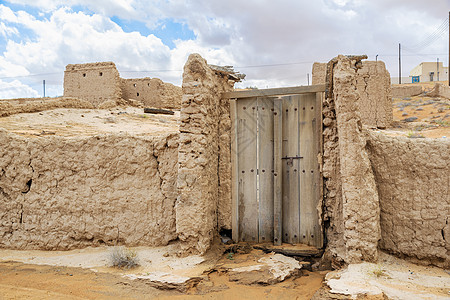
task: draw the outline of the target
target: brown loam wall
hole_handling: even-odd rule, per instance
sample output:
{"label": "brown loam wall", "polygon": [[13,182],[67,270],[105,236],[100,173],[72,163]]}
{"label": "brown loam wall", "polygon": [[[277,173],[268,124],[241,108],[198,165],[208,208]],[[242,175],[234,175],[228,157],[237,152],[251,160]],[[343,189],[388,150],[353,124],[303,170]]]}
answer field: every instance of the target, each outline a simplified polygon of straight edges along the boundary
{"label": "brown loam wall", "polygon": [[[384,62],[380,61],[376,62],[372,61],[361,61],[361,67],[357,71],[358,75],[356,78],[356,88],[360,94],[360,98],[358,102],[362,124],[372,128],[386,128],[391,126],[393,120],[392,111],[392,102],[390,94],[390,75],[385,66]],[[312,84],[324,84],[326,81],[326,68],[327,64],[323,63],[314,63],[312,71]]]}
{"label": "brown loam wall", "polygon": [[342,56],[338,56],[333,63],[333,96],[336,116],[340,171],[340,180],[342,200],[343,235],[345,246],[345,254],[344,258],[345,262],[376,261],[378,256],[377,249],[380,233],[378,197],[375,182],[367,152],[365,150],[366,142],[365,138],[361,133],[362,127],[360,114],[358,109],[361,98],[359,90],[354,88],[361,76],[358,70],[360,59]]}
{"label": "brown loam wall", "polygon": [[121,79],[122,98],[126,100],[135,99],[142,103],[146,107],[160,108],[175,109],[179,109],[181,104],[182,88],[169,83],[165,83],[161,80],[157,78],[142,78],[140,79]]}
{"label": "brown loam wall", "polygon": [[380,61],[362,61],[362,68],[357,70],[356,86],[361,98],[358,101],[362,124],[372,128],[385,128],[390,127],[393,121],[392,100],[390,95],[391,91],[390,75],[385,66],[384,62]]}
{"label": "brown loam wall", "polygon": [[396,98],[400,98],[416,96],[421,94],[422,92],[422,86],[418,85],[392,85],[391,88],[391,97]]}
{"label": "brown loam wall", "polygon": [[[229,131],[231,124],[229,120],[229,104],[227,100],[221,98],[221,93],[232,90],[234,83],[227,76],[214,71],[208,66],[206,61],[199,54],[191,54],[184,68],[183,81],[183,96],[181,106],[178,181],[178,198],[176,206],[177,232],[181,241],[183,241],[183,252],[188,253],[203,253],[208,249],[219,226],[226,226],[231,222],[229,214],[231,213],[231,192],[230,188],[231,172],[230,144]],[[219,213],[218,207],[225,206],[221,208]]]}
{"label": "brown loam wall", "polygon": [[99,107],[103,102],[118,102],[121,98],[120,77],[115,65],[113,62],[102,62],[98,63],[74,64],[67,65],[64,74],[64,97],[76,97],[91,102],[95,107]]}
{"label": "brown loam wall", "polygon": [[54,136],[28,138],[19,136],[0,129],[0,142],[3,146],[0,154],[0,247],[20,249],[35,249],[62,250],[103,244],[150,245],[154,246],[166,244],[177,237],[175,223],[176,179],[176,169],[178,137],[174,134],[142,138],[132,137],[128,135],[102,135],[87,137],[66,138]]}
{"label": "brown loam wall", "polygon": [[316,62],[313,64],[312,71],[312,77],[311,84],[314,85],[321,84],[325,84],[326,80],[326,77],[327,63],[320,63]]}
{"label": "brown loam wall", "polygon": [[368,137],[368,148],[377,184],[381,210],[381,235],[380,248],[399,255],[434,264],[446,268],[450,268],[450,141],[443,139],[412,139],[404,137],[390,137],[381,133],[369,132]]}
{"label": "brown loam wall", "polygon": [[29,113],[36,112],[58,108],[82,108],[91,109],[95,107],[88,101],[76,98],[58,97],[56,98],[28,98],[16,99],[0,100],[0,117],[3,117],[15,114],[24,113]]}
{"label": "brown loam wall", "polygon": [[433,89],[433,90],[428,93],[427,96],[432,97],[441,97],[445,98],[450,99],[450,87],[446,85],[440,84],[442,83],[437,83]]}

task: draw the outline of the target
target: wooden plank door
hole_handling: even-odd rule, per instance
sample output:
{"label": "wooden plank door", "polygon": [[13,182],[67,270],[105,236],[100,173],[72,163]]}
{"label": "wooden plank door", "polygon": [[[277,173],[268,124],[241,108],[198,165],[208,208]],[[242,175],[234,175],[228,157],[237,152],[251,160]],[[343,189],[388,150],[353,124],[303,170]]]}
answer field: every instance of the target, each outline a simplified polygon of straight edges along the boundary
{"label": "wooden plank door", "polygon": [[233,135],[232,143],[233,195],[233,237],[234,241],[262,242],[273,241],[278,245],[281,241],[293,244],[302,243],[322,248],[322,231],[317,209],[321,195],[322,186],[318,160],[321,147],[321,107],[322,93],[309,93],[298,95],[279,97],[256,97],[231,100],[232,127]]}

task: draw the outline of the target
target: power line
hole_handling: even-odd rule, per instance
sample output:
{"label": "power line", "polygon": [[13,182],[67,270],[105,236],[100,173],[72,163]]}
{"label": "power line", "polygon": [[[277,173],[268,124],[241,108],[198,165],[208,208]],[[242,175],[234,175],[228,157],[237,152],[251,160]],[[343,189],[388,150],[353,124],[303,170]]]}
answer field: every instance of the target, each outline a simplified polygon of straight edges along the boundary
{"label": "power line", "polygon": [[422,50],[426,48],[435,42],[439,39],[446,33],[447,33],[449,29],[448,26],[449,19],[447,17],[435,31],[425,38],[420,42],[414,45],[410,46],[404,46],[405,49],[409,49],[410,52],[417,52]]}

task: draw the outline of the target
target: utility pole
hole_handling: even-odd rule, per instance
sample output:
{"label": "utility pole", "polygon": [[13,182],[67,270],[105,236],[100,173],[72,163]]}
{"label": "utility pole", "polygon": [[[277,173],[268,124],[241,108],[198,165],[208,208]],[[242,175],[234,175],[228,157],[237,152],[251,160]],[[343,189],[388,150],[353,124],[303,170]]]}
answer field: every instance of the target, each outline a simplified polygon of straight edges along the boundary
{"label": "utility pole", "polygon": [[307,79],[308,87],[310,85],[309,80],[309,73],[307,73]]}
{"label": "utility pole", "polygon": [[437,58],[437,81],[439,81],[439,58]]}
{"label": "utility pole", "polygon": [[43,96],[45,99],[45,80],[43,80]]}
{"label": "utility pole", "polygon": [[401,45],[399,42],[399,84],[401,84]]}

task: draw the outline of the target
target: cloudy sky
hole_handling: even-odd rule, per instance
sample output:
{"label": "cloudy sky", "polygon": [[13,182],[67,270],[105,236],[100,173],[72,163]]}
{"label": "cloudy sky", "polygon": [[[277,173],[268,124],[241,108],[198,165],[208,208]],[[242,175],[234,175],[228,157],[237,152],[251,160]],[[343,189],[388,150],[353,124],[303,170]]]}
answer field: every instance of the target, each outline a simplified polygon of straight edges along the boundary
{"label": "cloudy sky", "polygon": [[238,87],[256,86],[260,88],[305,85],[313,62],[326,62],[338,54],[367,54],[370,60],[375,60],[375,56],[386,63],[391,76],[398,76],[398,43],[402,44],[403,74],[407,76],[411,68],[423,61],[441,61],[448,65],[448,13],[450,9],[450,0],[237,0],[35,0],[1,0],[0,5],[0,98],[38,97],[43,95],[42,81],[46,79],[46,96],[63,95],[63,72],[66,64],[105,61],[115,61],[122,78],[157,77],[180,86],[182,78],[182,68],[189,54],[197,52],[207,59],[210,64],[231,65],[248,76]]}

